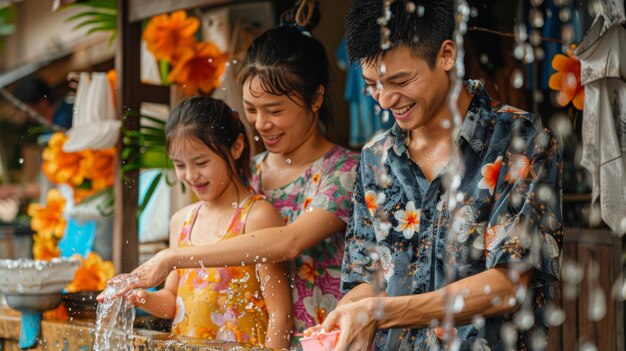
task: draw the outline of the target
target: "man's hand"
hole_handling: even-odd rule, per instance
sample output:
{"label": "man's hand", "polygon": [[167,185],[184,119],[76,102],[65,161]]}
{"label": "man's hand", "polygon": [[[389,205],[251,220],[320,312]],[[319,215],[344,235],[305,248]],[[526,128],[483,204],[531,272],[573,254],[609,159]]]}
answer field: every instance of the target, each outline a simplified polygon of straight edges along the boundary
{"label": "man's hand", "polygon": [[352,351],[368,351],[378,327],[377,311],[382,311],[381,298],[366,298],[361,300],[341,305],[331,312],[322,325],[323,330],[329,331],[334,329],[339,328],[340,332],[339,340],[334,350],[339,351],[349,350]]}

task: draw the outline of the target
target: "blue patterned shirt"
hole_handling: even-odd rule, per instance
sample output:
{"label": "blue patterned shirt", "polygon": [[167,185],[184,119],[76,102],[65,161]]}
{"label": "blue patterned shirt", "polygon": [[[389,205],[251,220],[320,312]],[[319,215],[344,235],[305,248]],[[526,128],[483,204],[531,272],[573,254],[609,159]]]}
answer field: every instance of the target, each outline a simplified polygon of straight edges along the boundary
{"label": "blue patterned shirt", "polygon": [[[534,269],[529,289],[518,289],[517,302],[523,306],[516,313],[483,319],[478,316],[471,325],[455,326],[463,350],[529,350],[545,344],[547,339],[547,323],[543,311],[550,307],[555,283],[559,278],[563,228],[561,211],[562,165],[561,150],[556,140],[534,115],[492,100],[479,81],[467,81],[466,85],[473,97],[456,140],[465,168],[459,188],[461,194],[451,220],[445,187],[442,182],[445,169],[429,183],[415,161],[411,160],[406,144],[407,133],[396,125],[363,148],[353,198],[354,205],[348,227],[342,273],[342,289],[346,292],[363,282],[382,282],[388,296],[414,295],[434,291],[446,285],[446,272],[454,282],[502,264],[517,263]],[[374,342],[378,350],[432,350],[445,347],[435,328],[412,329],[379,330]],[[486,286],[483,291],[488,294],[490,287]]]}

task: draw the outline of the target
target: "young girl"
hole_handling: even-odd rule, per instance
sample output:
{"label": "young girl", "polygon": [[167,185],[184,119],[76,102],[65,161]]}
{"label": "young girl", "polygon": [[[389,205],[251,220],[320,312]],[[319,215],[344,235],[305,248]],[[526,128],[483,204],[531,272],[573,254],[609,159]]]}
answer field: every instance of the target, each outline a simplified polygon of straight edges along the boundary
{"label": "young girl", "polygon": [[326,101],[327,87],[329,79],[327,55],[321,42],[300,30],[311,30],[317,23],[315,1],[303,0],[295,12],[296,24],[271,29],[255,39],[249,49],[240,77],[243,87],[244,106],[247,119],[256,128],[267,151],[255,157],[252,177],[250,183],[255,190],[266,195],[268,199],[282,214],[286,226],[262,230],[243,237],[187,248],[173,248],[162,251],[131,273],[132,281],[127,288],[120,289],[118,295],[134,287],[150,287],[159,284],[173,267],[199,267],[201,262],[205,265],[229,265],[252,264],[259,261],[278,262],[290,261],[293,306],[297,331],[321,323],[334,308],[341,296],[339,280],[344,244],[344,235],[351,208],[351,200],[358,155],[330,141],[324,134],[331,117]]}
{"label": "young girl", "polygon": [[[174,165],[177,177],[201,200],[179,211],[171,218],[170,233],[170,245],[173,249],[230,240],[236,237],[248,238],[247,232],[282,225],[282,219],[276,210],[260,195],[252,193],[242,182],[250,175],[249,162],[249,147],[241,121],[224,102],[207,97],[196,97],[182,102],[171,113],[166,125],[166,148]],[[244,266],[212,268],[204,267],[201,260],[198,268],[176,269],[169,274],[162,290],[155,292],[136,290],[130,295],[131,303],[158,317],[173,319],[172,332],[186,336],[261,344],[274,348],[288,348],[292,326],[291,309],[288,281],[282,264],[265,264]]]}

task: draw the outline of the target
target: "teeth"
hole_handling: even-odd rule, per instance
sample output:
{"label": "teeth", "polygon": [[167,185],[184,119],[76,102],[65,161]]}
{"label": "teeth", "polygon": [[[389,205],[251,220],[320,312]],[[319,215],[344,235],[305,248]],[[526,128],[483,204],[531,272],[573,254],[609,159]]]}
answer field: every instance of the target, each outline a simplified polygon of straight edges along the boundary
{"label": "teeth", "polygon": [[393,109],[392,110],[393,113],[397,115],[401,115],[407,112],[412,108],[413,104],[401,109],[397,110]]}

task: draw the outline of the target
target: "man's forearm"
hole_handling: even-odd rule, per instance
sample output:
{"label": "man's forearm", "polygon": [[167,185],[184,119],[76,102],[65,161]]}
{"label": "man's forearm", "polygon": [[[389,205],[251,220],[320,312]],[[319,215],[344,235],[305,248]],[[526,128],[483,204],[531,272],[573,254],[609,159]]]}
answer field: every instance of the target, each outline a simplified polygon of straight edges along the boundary
{"label": "man's forearm", "polygon": [[518,307],[515,297],[517,288],[521,285],[526,286],[530,278],[531,272],[524,273],[517,284],[513,283],[508,276],[508,271],[506,267],[489,270],[453,283],[445,287],[432,292],[415,295],[391,297],[383,298],[384,317],[379,322],[379,328],[383,329],[390,328],[423,328],[431,326],[433,320],[442,321],[446,314],[445,304],[447,298],[457,298],[462,300],[462,307],[459,311],[454,313],[455,322],[460,325],[471,323],[473,316],[478,315],[486,318],[515,311]]}
{"label": "man's forearm", "polygon": [[348,292],[340,301],[338,304],[338,306],[348,303],[355,302],[363,299],[377,296],[375,288],[373,284],[367,283],[361,283]]}

